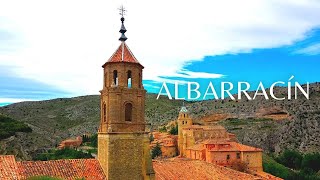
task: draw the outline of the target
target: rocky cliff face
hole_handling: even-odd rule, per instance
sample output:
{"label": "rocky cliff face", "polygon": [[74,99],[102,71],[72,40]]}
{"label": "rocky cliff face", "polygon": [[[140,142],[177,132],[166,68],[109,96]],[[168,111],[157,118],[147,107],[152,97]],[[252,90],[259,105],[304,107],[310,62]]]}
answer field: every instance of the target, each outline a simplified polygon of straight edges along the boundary
{"label": "rocky cliff face", "polygon": [[[260,97],[260,99],[252,101],[244,100],[240,101],[222,100],[197,102],[190,105],[189,109],[194,113],[194,118],[198,121],[196,122],[204,123],[218,120],[220,124],[224,125],[229,131],[236,134],[242,143],[263,148],[266,151],[273,151],[278,153],[285,149],[296,149],[302,152],[320,152],[320,83],[315,83],[310,86],[310,97],[308,101],[303,95],[298,95],[298,99],[278,101],[274,100],[265,100]],[[287,88],[277,88],[277,92],[280,94],[286,94]]]}
{"label": "rocky cliff face", "polygon": [[[297,149],[302,152],[309,152],[320,151],[320,83],[315,83],[310,86],[310,100],[306,100],[303,96],[296,100],[286,100],[282,101],[258,99],[253,101],[249,101],[245,99],[238,101],[233,101],[228,99],[222,100],[213,100],[194,102],[187,102],[186,105],[196,123],[203,124],[213,122],[218,122],[223,125],[231,132],[236,134],[240,142],[254,146],[261,147],[266,151],[272,151],[279,152],[284,149],[291,148]],[[70,137],[74,137],[86,133],[93,133],[97,132],[100,117],[99,96],[86,96],[71,98],[62,98],[45,101],[16,103],[5,107],[0,107],[0,113],[7,115],[17,120],[25,122],[33,129],[33,133],[20,133],[15,136],[0,142],[1,149],[0,153],[5,154],[14,154],[23,159],[30,159],[38,152],[55,146],[62,140]],[[182,102],[163,98],[156,100],[156,95],[148,93],[146,101],[146,121],[152,124],[154,128],[176,119]],[[285,94],[287,89],[283,88],[279,88],[275,91],[281,94]]]}

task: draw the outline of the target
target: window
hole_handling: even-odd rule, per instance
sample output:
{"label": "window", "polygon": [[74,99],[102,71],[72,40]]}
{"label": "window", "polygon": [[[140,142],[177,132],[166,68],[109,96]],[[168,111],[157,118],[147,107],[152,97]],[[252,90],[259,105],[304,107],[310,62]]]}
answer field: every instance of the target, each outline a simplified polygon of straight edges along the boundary
{"label": "window", "polygon": [[139,83],[139,88],[141,88],[142,79],[141,78],[141,74],[139,72],[139,80],[138,85]]}
{"label": "window", "polygon": [[237,159],[240,159],[240,153],[237,153]]}
{"label": "window", "polygon": [[130,103],[126,103],[125,106],[125,121],[132,121],[132,104]]}
{"label": "window", "polygon": [[127,87],[130,88],[131,88],[132,84],[132,78],[131,74],[132,74],[130,70],[127,72]]}
{"label": "window", "polygon": [[107,73],[105,73],[104,77],[105,79],[104,84],[105,88],[108,84],[107,81]]}
{"label": "window", "polygon": [[117,87],[118,83],[118,77],[117,70],[114,70],[113,73],[113,81],[114,85],[116,85]]}
{"label": "window", "polygon": [[106,115],[107,117],[106,113],[107,115],[106,110],[106,105],[107,104],[103,103],[103,119],[105,123],[106,121]]}
{"label": "window", "polygon": [[230,159],[230,155],[228,153],[227,158],[228,161]]}

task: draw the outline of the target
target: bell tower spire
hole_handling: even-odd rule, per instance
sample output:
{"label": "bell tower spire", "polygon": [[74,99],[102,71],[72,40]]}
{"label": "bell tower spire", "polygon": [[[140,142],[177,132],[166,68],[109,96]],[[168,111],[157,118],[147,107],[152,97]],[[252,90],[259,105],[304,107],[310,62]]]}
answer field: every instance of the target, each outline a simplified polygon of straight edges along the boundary
{"label": "bell tower spire", "polygon": [[121,33],[121,37],[118,39],[123,42],[127,40],[127,36],[126,38],[125,33],[127,31],[124,25],[124,20],[125,20],[124,16],[126,12],[125,8],[122,6],[119,8],[120,13],[119,11],[120,16],[121,14],[121,19],[120,19],[122,23],[121,26],[121,28],[119,32]]}
{"label": "bell tower spire", "polygon": [[103,86],[101,91],[100,102],[101,106],[100,125],[98,133],[98,159],[104,172],[108,179],[133,179],[154,180],[154,172],[149,147],[150,143],[148,133],[145,129],[145,101],[146,91],[142,84],[143,67],[135,57],[125,42],[127,38],[125,35],[126,30],[124,26],[124,14],[126,11],[122,5],[119,9],[122,23],[120,31],[121,37],[118,39],[122,42],[118,48],[103,66]]}

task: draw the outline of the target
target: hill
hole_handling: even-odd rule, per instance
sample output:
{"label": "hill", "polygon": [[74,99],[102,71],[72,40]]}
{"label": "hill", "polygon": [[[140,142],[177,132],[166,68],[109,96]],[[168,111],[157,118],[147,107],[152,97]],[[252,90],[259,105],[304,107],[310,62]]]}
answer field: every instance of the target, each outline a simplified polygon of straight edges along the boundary
{"label": "hill", "polygon": [[[302,97],[296,100],[285,100],[281,101],[260,99],[252,101],[244,99],[240,101],[233,101],[228,99],[222,100],[212,100],[191,102],[187,102],[186,105],[196,123],[203,124],[217,122],[223,125],[231,132],[236,134],[240,142],[251,145],[263,148],[264,150],[278,153],[285,149],[296,149],[302,152],[313,152],[320,151],[320,83],[315,83],[310,85],[310,101]],[[71,98],[64,98],[42,101],[16,103],[8,106],[0,107],[0,113],[27,124],[32,128],[32,132],[28,133],[19,132],[9,138],[0,141],[1,151],[0,153],[17,155],[19,159],[31,159],[35,154],[57,145],[61,140],[86,133],[96,133],[100,118],[99,95],[84,96]],[[156,101],[156,94],[147,94],[146,103],[146,121],[152,124],[154,128],[176,119],[182,102],[174,100],[168,100],[165,96]],[[277,92],[284,95],[288,89],[278,87]]]}

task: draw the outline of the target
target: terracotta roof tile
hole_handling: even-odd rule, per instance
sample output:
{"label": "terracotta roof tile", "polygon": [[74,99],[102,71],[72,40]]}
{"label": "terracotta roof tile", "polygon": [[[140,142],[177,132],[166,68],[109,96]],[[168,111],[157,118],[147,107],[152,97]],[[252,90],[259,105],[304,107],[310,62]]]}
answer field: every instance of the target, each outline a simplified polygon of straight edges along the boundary
{"label": "terracotta roof tile", "polygon": [[[62,160],[40,161],[26,161],[16,162],[14,156],[10,155],[8,156],[0,156],[0,180],[14,180],[25,179],[34,176],[46,176],[57,177],[69,180],[73,179],[84,178],[87,180],[105,180],[106,178],[97,159],[72,159]],[[156,175],[156,180],[167,180],[190,179],[202,179],[206,180],[213,179],[223,180],[234,179],[240,180],[253,179],[280,179],[278,178],[266,173],[262,174],[258,174],[260,177],[255,176],[237,171],[227,168],[203,161],[180,158],[173,158],[173,159],[157,161],[153,161],[153,165]]]}
{"label": "terracotta roof tile", "polygon": [[104,63],[103,68],[107,63],[118,62],[123,62],[136,63],[140,64],[138,60],[135,57],[125,42],[122,42],[118,48],[105,64]]}
{"label": "terracotta roof tile", "polygon": [[262,179],[252,175],[244,173],[227,168],[209,163],[203,161],[176,158],[169,160],[161,160],[153,162],[153,166],[156,173],[156,180],[171,180],[188,179],[217,180],[247,180]]}
{"label": "terracotta roof tile", "polygon": [[34,176],[41,176],[45,175],[48,176],[57,177],[69,180],[79,178],[84,178],[87,180],[102,180],[106,178],[100,165],[97,159],[67,159],[65,160],[61,160],[39,161],[25,161],[17,162],[18,166],[18,170],[22,179]]}
{"label": "terracotta roof tile", "polygon": [[245,145],[235,142],[230,141],[216,140],[206,140],[202,142],[201,143],[201,144],[214,145],[216,146],[212,147],[211,147],[209,151],[263,151],[262,149]]}
{"label": "terracotta roof tile", "polygon": [[13,155],[1,155],[0,158],[0,179],[3,180],[15,180],[19,179],[18,168],[17,164]]}

